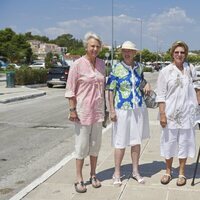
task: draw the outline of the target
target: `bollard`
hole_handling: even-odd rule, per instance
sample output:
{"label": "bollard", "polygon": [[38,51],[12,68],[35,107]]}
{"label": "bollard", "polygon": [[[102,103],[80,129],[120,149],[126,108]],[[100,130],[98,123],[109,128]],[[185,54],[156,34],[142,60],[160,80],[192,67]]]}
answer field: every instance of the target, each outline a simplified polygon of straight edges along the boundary
{"label": "bollard", "polygon": [[8,71],[10,72],[6,72],[6,82],[7,86],[5,87],[10,88],[16,87],[15,86],[15,72],[13,71]]}

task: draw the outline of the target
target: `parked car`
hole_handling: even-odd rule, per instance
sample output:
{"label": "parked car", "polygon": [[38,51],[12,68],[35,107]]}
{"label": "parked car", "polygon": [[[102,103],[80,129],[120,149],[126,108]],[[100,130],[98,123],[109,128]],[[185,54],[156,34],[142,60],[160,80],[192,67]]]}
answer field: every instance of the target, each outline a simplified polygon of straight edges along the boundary
{"label": "parked car", "polygon": [[20,66],[15,63],[9,63],[7,67],[13,67],[17,69],[18,69],[22,66]]}
{"label": "parked car", "polygon": [[36,61],[38,62],[35,62],[30,65],[29,64],[29,68],[36,69],[45,69],[45,62],[40,61]]}
{"label": "parked car", "polygon": [[5,69],[6,69],[6,68],[8,64],[2,60],[0,60],[0,68]]}
{"label": "parked car", "polygon": [[51,88],[55,85],[59,85],[66,86],[66,84],[68,76],[70,66],[56,66],[54,67],[53,67],[48,70],[47,79],[47,85],[50,89]]}
{"label": "parked car", "polygon": [[197,77],[200,77],[200,66],[198,65],[199,66],[195,66],[196,73]]}

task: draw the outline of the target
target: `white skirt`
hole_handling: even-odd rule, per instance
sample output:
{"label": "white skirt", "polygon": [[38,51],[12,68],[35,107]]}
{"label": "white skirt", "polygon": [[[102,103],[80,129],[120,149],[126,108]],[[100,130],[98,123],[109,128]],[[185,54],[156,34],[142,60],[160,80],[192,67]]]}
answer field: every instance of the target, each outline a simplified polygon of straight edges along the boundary
{"label": "white skirt", "polygon": [[143,108],[137,108],[133,110],[126,110],[116,109],[117,121],[118,122],[113,122],[112,141],[112,146],[116,148],[124,148],[128,146],[133,146],[139,144],[141,144],[142,140],[150,137],[149,125],[149,121],[147,108],[141,107]]}

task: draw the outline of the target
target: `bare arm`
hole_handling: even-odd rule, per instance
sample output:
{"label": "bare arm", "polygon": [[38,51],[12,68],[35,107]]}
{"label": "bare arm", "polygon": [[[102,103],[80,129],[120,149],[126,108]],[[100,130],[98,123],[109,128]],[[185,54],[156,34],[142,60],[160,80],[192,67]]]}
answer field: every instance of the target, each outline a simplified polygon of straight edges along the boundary
{"label": "bare arm", "polygon": [[110,111],[110,117],[111,121],[115,121],[113,122],[117,121],[116,112],[115,113],[114,102],[114,92],[112,91],[108,91],[108,96]]}
{"label": "bare arm", "polygon": [[160,102],[159,105],[160,121],[160,125],[163,127],[161,128],[165,128],[167,124],[167,120],[165,110],[165,102]]}
{"label": "bare arm", "polygon": [[199,106],[200,104],[200,89],[195,88],[197,99]]}
{"label": "bare arm", "polygon": [[71,97],[70,99],[69,97],[69,105],[70,109],[69,120],[72,121],[80,121],[77,114],[76,109],[76,98],[75,97]]}

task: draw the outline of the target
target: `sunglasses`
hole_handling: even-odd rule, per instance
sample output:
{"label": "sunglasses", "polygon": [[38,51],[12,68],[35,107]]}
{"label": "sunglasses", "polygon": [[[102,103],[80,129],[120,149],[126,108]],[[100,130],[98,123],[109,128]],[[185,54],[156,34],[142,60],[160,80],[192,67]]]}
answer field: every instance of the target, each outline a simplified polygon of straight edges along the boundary
{"label": "sunglasses", "polygon": [[173,52],[176,54],[180,54],[184,55],[186,53],[183,51],[177,51]]}

